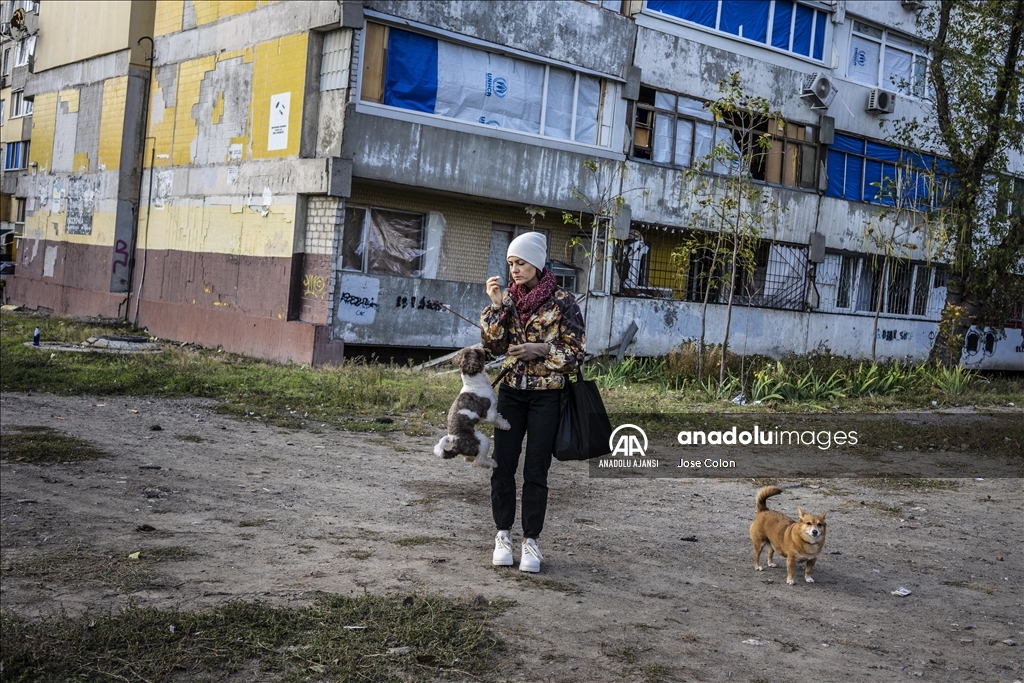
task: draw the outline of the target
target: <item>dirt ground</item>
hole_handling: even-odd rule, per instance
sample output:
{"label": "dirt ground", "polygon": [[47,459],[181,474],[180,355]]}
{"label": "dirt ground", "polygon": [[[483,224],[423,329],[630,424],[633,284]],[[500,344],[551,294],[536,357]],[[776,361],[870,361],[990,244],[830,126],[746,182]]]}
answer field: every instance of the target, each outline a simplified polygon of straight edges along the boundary
{"label": "dirt ground", "polygon": [[[0,402],[3,432],[25,425],[50,425],[92,442],[115,458],[39,467],[6,460],[0,466],[0,547],[4,562],[76,549],[122,555],[163,546],[188,547],[195,556],[154,566],[159,580],[129,595],[98,582],[56,583],[27,576],[3,575],[2,607],[29,616],[61,611],[103,613],[133,600],[143,606],[193,608],[239,598],[302,605],[317,593],[441,594],[516,601],[492,626],[508,646],[502,681],[1018,681],[1024,678],[1024,488],[1020,479],[960,480],[957,490],[885,490],[852,479],[803,481],[769,503],[792,516],[797,505],[829,515],[828,539],[812,584],[785,585],[785,567],[754,572],[748,535],[757,485],[749,480],[652,480],[591,479],[584,463],[553,463],[550,479],[549,510],[541,545],[546,560],[539,576],[489,566],[493,535],[487,471],[430,455],[438,435],[352,433],[331,429],[295,431],[236,420],[214,412],[212,402],[4,394]],[[904,598],[890,593],[901,586],[913,592]]]}

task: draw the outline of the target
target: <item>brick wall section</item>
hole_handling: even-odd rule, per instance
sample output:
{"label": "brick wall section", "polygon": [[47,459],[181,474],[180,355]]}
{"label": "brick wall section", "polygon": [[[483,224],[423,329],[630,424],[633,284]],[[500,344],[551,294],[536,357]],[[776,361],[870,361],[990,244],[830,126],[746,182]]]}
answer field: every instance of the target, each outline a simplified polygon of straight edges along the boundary
{"label": "brick wall section", "polygon": [[343,207],[338,198],[315,196],[308,199],[302,271],[300,321],[331,325],[335,288],[333,284],[335,280],[336,255],[343,223]]}
{"label": "brick wall section", "polygon": [[[446,224],[437,279],[460,282],[484,282],[492,273],[487,273],[492,223],[499,223],[528,226],[531,221],[523,206],[502,205],[420,191],[407,187],[354,183],[350,203],[426,213],[436,210],[444,216]],[[563,223],[561,210],[548,210],[545,217],[537,217],[536,227],[550,230],[549,259],[569,263],[570,259],[567,246],[574,232]]]}

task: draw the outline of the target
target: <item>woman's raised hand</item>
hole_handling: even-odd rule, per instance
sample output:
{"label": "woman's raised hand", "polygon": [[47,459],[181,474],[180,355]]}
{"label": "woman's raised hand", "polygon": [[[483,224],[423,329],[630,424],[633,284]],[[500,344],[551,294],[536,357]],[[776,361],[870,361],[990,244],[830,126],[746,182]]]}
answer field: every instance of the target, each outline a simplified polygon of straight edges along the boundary
{"label": "woman's raised hand", "polygon": [[500,282],[500,276],[492,276],[486,280],[486,292],[495,307],[501,307],[503,302],[499,280]]}

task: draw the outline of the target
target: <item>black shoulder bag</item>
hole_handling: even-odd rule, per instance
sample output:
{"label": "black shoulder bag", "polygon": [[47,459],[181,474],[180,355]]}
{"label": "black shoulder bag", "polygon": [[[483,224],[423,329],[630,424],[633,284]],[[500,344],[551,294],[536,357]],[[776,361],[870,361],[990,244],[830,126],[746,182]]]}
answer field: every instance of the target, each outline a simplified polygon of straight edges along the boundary
{"label": "black shoulder bag", "polygon": [[583,379],[582,367],[577,372],[576,381],[570,381],[570,377],[566,375],[566,385],[562,391],[560,420],[555,439],[554,457],[560,461],[585,460],[606,455],[612,451],[609,445],[612,428],[605,408],[595,381]]}

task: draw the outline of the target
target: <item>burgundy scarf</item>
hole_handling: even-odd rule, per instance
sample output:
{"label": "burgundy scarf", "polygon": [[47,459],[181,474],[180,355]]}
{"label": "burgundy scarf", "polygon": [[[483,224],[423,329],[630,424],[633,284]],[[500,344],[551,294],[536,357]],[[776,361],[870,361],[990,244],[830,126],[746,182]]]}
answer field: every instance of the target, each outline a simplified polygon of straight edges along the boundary
{"label": "burgundy scarf", "polygon": [[556,289],[556,281],[554,275],[549,269],[545,268],[542,273],[537,285],[530,289],[513,282],[509,288],[509,294],[515,306],[524,327],[532,315],[549,299]]}

